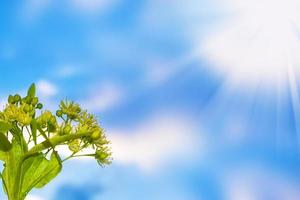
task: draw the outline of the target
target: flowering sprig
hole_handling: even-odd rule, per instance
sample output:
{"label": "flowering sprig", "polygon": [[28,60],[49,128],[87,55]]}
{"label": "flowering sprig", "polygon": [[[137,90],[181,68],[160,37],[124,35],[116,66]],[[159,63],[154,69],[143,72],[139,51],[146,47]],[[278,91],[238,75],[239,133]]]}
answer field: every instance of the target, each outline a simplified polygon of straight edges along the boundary
{"label": "flowering sprig", "polygon": [[[39,188],[45,185],[58,175],[62,167],[62,163],[72,158],[86,156],[95,158],[99,165],[104,166],[111,163],[111,153],[108,140],[105,135],[103,130],[93,115],[88,113],[86,110],[82,110],[78,104],[74,102],[65,100],[60,103],[59,108],[54,114],[48,110],[42,110],[43,105],[35,94],[35,86],[33,83],[27,92],[27,96],[22,98],[19,94],[9,96],[8,101],[3,111],[0,111],[0,158],[4,163],[4,168],[1,174],[4,190],[7,195],[9,200],[23,200],[30,191],[34,188]],[[70,155],[61,160],[57,146],[68,146],[70,151]],[[93,153],[83,154],[85,149],[93,150]]]}

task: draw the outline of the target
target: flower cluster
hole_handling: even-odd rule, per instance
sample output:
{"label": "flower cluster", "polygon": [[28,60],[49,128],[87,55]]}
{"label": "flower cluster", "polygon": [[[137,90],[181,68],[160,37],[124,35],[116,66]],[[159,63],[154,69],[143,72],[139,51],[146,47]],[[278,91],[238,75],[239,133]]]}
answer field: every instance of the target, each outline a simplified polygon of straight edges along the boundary
{"label": "flower cluster", "polygon": [[25,126],[30,125],[31,122],[35,114],[35,109],[40,109],[42,108],[42,104],[37,102],[39,101],[37,97],[32,97],[28,96],[24,98],[23,98],[18,94],[14,95],[10,95],[8,98],[8,103],[2,114],[5,120],[12,122],[18,122],[21,126]]}
{"label": "flower cluster", "polygon": [[[79,105],[74,102],[65,101],[61,101],[60,105],[60,109],[56,111],[56,116],[64,122],[58,127],[57,135],[62,135],[83,134],[87,132],[88,136],[83,137],[72,140],[70,142],[68,145],[70,150],[72,151],[74,155],[84,149],[89,147],[95,150],[95,154],[88,154],[88,156],[94,156],[98,163],[102,166],[111,162],[111,154],[110,150],[108,146],[109,142],[106,137],[103,130],[93,115],[88,113],[86,110],[82,110]],[[100,154],[101,151],[101,157]]]}
{"label": "flower cluster", "polygon": [[[0,120],[7,122],[13,127],[23,130],[23,128],[28,128],[30,136],[28,142],[28,144],[33,141],[36,145],[37,137],[42,137],[46,141],[51,141],[52,138],[56,139],[47,148],[54,151],[56,146],[63,145],[68,145],[69,149],[73,152],[67,159],[78,156],[93,156],[101,166],[111,163],[111,154],[110,149],[108,146],[109,142],[106,137],[103,130],[93,115],[88,113],[86,110],[82,110],[78,103],[71,101],[61,101],[58,109],[54,114],[48,110],[42,110],[43,106],[39,101],[38,97],[35,96],[35,87],[33,84],[28,91],[27,95],[23,98],[18,94],[8,96],[8,102],[4,109],[0,114]],[[79,153],[86,148],[94,149],[94,153],[85,155]],[[56,143],[57,138],[66,138],[66,140],[60,140]],[[41,152],[48,149],[37,149]]]}

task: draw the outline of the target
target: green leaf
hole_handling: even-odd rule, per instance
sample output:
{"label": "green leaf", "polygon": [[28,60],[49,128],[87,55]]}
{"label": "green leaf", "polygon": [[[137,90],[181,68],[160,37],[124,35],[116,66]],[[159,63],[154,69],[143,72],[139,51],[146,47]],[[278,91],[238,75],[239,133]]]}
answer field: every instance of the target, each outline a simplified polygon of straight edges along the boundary
{"label": "green leaf", "polygon": [[2,121],[1,119],[0,124],[0,150],[5,152],[9,151],[12,147],[11,143],[9,141],[5,135],[5,133],[9,131],[10,129],[11,131],[12,126],[11,124],[5,121]]}
{"label": "green leaf", "polygon": [[22,168],[23,174],[23,180],[21,188],[21,196],[24,197],[35,187],[40,188],[47,184],[58,175],[62,168],[62,167],[60,159],[56,153],[52,153],[50,160],[47,160],[42,153],[41,153],[31,157],[25,161]]}
{"label": "green leaf", "polygon": [[32,119],[31,125],[30,125],[33,139],[35,146],[37,143],[37,124],[36,119]]}
{"label": "green leaf", "polygon": [[34,83],[32,84],[31,85],[28,90],[27,95],[27,96],[32,98],[35,97],[36,91],[36,87]]}
{"label": "green leaf", "polygon": [[0,131],[1,133],[5,133],[11,129],[12,127],[13,126],[9,123],[4,121],[0,121]]}
{"label": "green leaf", "polygon": [[40,188],[46,185],[47,184],[57,176],[60,172],[62,168],[61,160],[58,155],[57,153],[52,153],[50,160],[49,162],[48,160],[48,165],[46,170],[44,171],[43,176],[40,180],[35,186],[36,188]]}
{"label": "green leaf", "polygon": [[0,150],[5,152],[9,151],[12,147],[11,143],[9,141],[6,136],[2,133],[0,131]]}
{"label": "green leaf", "polygon": [[17,172],[17,168],[18,162],[19,162],[21,157],[24,153],[24,152],[21,146],[18,141],[19,140],[13,139],[12,142],[12,148],[11,150],[7,152],[1,153],[3,158],[5,161],[4,169],[2,174],[3,178],[3,183],[5,182],[6,185],[8,189],[6,192],[9,198],[14,196],[13,191],[13,190],[15,183],[15,179]]}

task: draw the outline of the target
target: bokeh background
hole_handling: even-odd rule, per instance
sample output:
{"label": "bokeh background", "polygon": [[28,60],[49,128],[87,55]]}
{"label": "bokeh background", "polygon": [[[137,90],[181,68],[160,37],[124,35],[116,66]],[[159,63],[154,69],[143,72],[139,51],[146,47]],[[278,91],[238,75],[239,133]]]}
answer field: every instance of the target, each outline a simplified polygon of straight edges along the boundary
{"label": "bokeh background", "polygon": [[43,0],[33,0],[0,2],[0,101],[3,105],[9,93],[24,92],[33,81],[37,84],[38,92],[47,107],[54,110],[61,99],[72,99],[79,103],[97,116],[111,141],[114,160],[111,166],[101,169],[94,160],[78,159],[67,162],[58,178],[41,190],[34,190],[27,200],[223,200],[296,200],[300,198],[300,160],[299,152],[300,98],[298,90],[300,55],[299,29],[300,25],[299,4],[296,0],[242,0]]}

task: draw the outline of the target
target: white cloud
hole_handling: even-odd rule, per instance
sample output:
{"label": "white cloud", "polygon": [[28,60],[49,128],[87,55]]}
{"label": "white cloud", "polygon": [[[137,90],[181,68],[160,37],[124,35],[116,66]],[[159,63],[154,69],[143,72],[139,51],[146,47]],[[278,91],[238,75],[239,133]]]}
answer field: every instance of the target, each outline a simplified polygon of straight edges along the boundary
{"label": "white cloud", "polygon": [[71,5],[75,10],[85,14],[99,14],[99,12],[104,10],[108,8],[115,3],[116,0],[73,0],[69,3],[71,3]]}
{"label": "white cloud", "polygon": [[263,81],[264,84],[268,83],[272,84],[287,79],[287,74],[291,69],[295,74],[299,74],[300,59],[299,55],[300,49],[300,41],[296,30],[300,28],[300,14],[297,9],[300,5],[300,2],[295,0],[279,0],[275,1],[269,0],[216,0],[225,10],[230,12],[226,20],[222,19],[222,23],[219,24],[200,42],[198,47],[201,55],[212,63],[213,69],[217,72],[227,75],[231,81],[235,81],[249,85]]}
{"label": "white cloud", "polygon": [[80,73],[82,73],[81,67],[77,66],[79,65],[71,64],[62,64],[64,65],[59,65],[57,68],[57,70],[56,75],[61,78],[66,78],[74,76]]}
{"label": "white cloud", "polygon": [[41,97],[46,98],[51,97],[57,94],[58,90],[55,84],[52,83],[46,80],[39,80],[36,85],[37,91],[37,92]]}
{"label": "white cloud", "polygon": [[299,199],[300,194],[299,187],[300,185],[289,177],[286,177],[282,174],[273,172],[269,169],[263,168],[258,168],[254,166],[251,168],[235,170],[235,171],[231,173],[227,173],[227,179],[224,183],[226,194],[226,199],[233,200],[241,200],[239,199],[248,200],[253,200],[276,199],[295,200]]}
{"label": "white cloud", "polygon": [[191,121],[183,117],[173,113],[161,114],[162,113],[153,116],[144,122],[128,130],[108,130],[109,136],[112,142],[112,147],[114,162],[117,162],[125,164],[134,164],[146,171],[152,171],[162,166],[175,159],[178,162],[182,162],[195,155],[199,148],[203,149],[204,142],[202,136],[201,138],[195,135],[195,125]]}
{"label": "white cloud", "polygon": [[146,75],[145,79],[150,86],[152,85],[156,86],[157,85],[162,84],[169,80],[185,68],[187,63],[189,63],[191,59],[190,55],[186,56],[184,56],[171,61],[164,61],[156,60],[152,58],[151,60],[155,60],[156,61],[151,61],[148,65],[146,72]]}
{"label": "white cloud", "polygon": [[25,200],[47,200],[43,198],[35,195],[28,195]]}
{"label": "white cloud", "polygon": [[166,64],[158,62],[154,62],[156,63],[150,63],[150,67],[149,65],[147,72],[146,77],[147,82],[152,85],[153,83],[154,85],[162,83],[169,79],[172,74],[173,74],[173,70],[171,70],[169,66],[166,66]]}
{"label": "white cloud", "polygon": [[124,100],[124,89],[117,85],[112,83],[105,83],[98,89],[94,90],[92,94],[86,99],[81,102],[82,107],[85,108],[91,112],[100,112],[105,111],[110,109],[114,106],[120,103]]}

